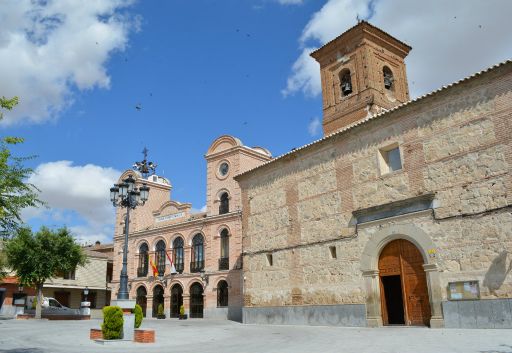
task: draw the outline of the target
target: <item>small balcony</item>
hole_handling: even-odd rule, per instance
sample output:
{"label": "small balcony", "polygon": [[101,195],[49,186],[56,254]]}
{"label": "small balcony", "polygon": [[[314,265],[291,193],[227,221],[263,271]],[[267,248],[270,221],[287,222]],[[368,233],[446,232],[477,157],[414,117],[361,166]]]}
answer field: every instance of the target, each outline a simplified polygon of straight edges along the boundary
{"label": "small balcony", "polygon": [[229,270],[229,257],[225,257],[227,258],[220,258],[218,261],[218,269],[221,270]]}
{"label": "small balcony", "polygon": [[148,273],[148,268],[137,268],[137,277],[146,277]]}
{"label": "small balcony", "polygon": [[184,263],[182,262],[180,263],[176,263],[175,266],[176,272],[180,273],[181,274],[183,273],[184,269]]}
{"label": "small balcony", "polygon": [[190,272],[193,273],[199,272],[204,269],[204,261],[205,260],[201,261],[190,262]]}

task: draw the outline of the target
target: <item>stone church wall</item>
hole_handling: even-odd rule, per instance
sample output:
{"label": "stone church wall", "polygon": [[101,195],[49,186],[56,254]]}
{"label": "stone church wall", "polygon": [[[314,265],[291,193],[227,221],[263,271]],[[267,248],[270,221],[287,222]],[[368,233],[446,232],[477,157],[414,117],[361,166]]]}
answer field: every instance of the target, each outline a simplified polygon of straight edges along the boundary
{"label": "stone church wall", "polygon": [[[361,260],[365,246],[376,232],[396,224],[413,225],[428,234],[435,246],[433,263],[439,283],[433,284],[442,301],[447,302],[447,282],[478,279],[482,301],[497,298],[512,298],[512,173],[512,64],[505,65],[403,107],[278,159],[238,178],[242,189],[244,269],[245,282],[244,311],[246,322],[298,322],[293,311],[312,316],[319,312],[313,306],[332,305],[332,310],[342,313],[333,323],[348,322],[359,326],[364,311],[349,309],[343,314],[342,305],[367,305],[370,296],[361,271]],[[433,207],[429,210],[357,225],[353,212],[427,194],[434,194]],[[382,175],[379,166],[379,150],[395,143],[399,144],[403,169]],[[329,318],[309,321],[304,318],[303,323],[329,324]],[[335,247],[337,257],[332,259],[330,247]],[[502,320],[512,327],[512,316]],[[443,307],[450,313],[449,303]]]}

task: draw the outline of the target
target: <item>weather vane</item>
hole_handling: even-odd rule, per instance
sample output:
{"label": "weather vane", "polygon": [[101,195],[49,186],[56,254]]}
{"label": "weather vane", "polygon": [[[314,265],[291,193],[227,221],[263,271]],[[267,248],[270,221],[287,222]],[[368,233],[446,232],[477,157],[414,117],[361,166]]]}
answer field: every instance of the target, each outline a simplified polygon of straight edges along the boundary
{"label": "weather vane", "polygon": [[148,178],[149,174],[154,175],[157,165],[156,163],[150,162],[147,161],[147,155],[149,151],[145,146],[142,152],[144,156],[144,157],[143,161],[134,163],[133,168],[134,169],[140,172],[144,178]]}

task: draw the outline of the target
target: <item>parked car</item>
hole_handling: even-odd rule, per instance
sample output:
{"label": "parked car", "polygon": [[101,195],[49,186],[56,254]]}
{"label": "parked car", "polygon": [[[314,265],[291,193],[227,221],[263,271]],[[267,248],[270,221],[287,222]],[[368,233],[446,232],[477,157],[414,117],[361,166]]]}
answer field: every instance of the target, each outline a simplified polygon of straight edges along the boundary
{"label": "parked car", "polygon": [[[72,309],[65,306],[59,303],[55,298],[49,297],[43,297],[42,306],[42,315],[79,315],[80,313],[79,309]],[[27,297],[26,308],[25,312],[29,314],[33,312],[35,313],[35,309],[32,309],[33,305],[34,297]]]}

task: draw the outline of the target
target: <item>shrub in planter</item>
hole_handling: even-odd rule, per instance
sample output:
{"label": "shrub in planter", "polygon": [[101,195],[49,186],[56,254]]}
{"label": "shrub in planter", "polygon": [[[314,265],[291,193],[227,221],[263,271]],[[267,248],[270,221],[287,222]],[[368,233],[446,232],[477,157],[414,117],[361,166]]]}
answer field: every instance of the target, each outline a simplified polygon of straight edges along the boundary
{"label": "shrub in planter", "polygon": [[180,320],[187,319],[187,315],[185,313],[185,309],[183,305],[181,305],[180,308],[180,313],[179,318]]}
{"label": "shrub in planter", "polygon": [[157,318],[160,319],[165,319],[165,316],[163,304],[159,304],[157,308]]}
{"label": "shrub in planter", "polygon": [[103,308],[103,312],[104,320],[101,326],[104,339],[121,339],[123,332],[123,322],[124,322],[122,309],[118,306],[107,306]]}
{"label": "shrub in planter", "polygon": [[140,327],[143,320],[143,314],[142,309],[140,305],[136,304],[134,309],[133,312],[135,316],[135,328],[139,328]]}

